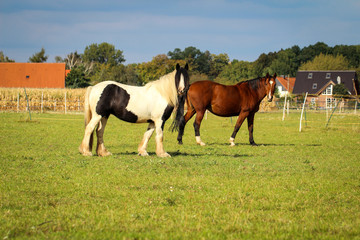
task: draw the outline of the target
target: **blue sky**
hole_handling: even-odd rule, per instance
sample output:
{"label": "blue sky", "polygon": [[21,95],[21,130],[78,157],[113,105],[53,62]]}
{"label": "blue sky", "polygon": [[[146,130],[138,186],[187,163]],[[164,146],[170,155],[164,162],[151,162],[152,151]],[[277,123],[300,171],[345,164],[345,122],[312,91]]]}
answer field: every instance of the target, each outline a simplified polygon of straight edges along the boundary
{"label": "blue sky", "polygon": [[320,41],[332,46],[341,44],[348,45],[360,44],[360,0],[252,0],[247,1],[225,0],[184,0],[180,1],[162,0],[50,0],[0,0],[0,51],[17,62],[27,62],[29,57],[44,47],[49,58],[47,62],[54,62],[54,56],[64,57],[69,53],[76,51],[83,53],[85,47],[93,43],[109,42],[122,51],[126,60],[125,64],[147,62],[159,54],[166,54],[176,48],[183,49],[192,45],[202,51],[209,50],[213,54],[227,53],[231,59],[255,61],[261,53],[273,52],[296,45],[303,47]]}

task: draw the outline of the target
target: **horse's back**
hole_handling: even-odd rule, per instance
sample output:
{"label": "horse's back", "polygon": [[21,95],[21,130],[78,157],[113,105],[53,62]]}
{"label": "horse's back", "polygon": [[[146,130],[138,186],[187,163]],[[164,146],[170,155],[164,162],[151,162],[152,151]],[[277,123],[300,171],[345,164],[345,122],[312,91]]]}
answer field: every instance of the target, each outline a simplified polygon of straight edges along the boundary
{"label": "horse's back", "polygon": [[220,116],[230,116],[237,115],[240,110],[239,101],[240,96],[237,85],[225,85],[218,83],[210,81],[199,81],[191,84],[188,94],[190,101],[196,110],[207,109],[213,113]]}

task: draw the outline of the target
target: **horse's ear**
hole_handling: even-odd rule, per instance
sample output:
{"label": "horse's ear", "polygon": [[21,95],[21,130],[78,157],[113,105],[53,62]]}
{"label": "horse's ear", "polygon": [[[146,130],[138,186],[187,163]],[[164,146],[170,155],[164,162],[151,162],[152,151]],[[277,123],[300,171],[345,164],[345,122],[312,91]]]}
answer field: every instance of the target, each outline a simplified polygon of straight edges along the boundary
{"label": "horse's ear", "polygon": [[273,78],[276,79],[277,75],[278,74],[274,73]]}
{"label": "horse's ear", "polygon": [[269,72],[267,72],[266,77],[267,78],[269,78]]}
{"label": "horse's ear", "polygon": [[185,68],[187,70],[189,70],[188,63],[186,63]]}
{"label": "horse's ear", "polygon": [[177,72],[180,68],[180,67],[179,63],[177,63],[176,68]]}

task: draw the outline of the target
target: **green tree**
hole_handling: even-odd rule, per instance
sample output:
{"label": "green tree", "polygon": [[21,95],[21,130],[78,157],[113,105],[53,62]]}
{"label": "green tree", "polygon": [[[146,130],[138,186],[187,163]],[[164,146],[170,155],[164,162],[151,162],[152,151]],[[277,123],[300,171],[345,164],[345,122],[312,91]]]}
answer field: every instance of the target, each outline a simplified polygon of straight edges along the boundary
{"label": "green tree", "polygon": [[162,76],[173,71],[174,71],[175,67],[178,62],[181,66],[186,64],[185,60],[179,60],[169,59],[166,54],[162,54],[155,56],[152,60],[152,61],[140,64],[137,67],[140,82],[143,84],[147,83],[150,81],[156,80],[160,78]]}
{"label": "green tree", "polygon": [[29,62],[34,63],[42,63],[47,61],[48,57],[48,55],[45,55],[45,49],[43,48],[42,47],[41,51],[36,53],[29,58]]}
{"label": "green tree", "polygon": [[67,55],[65,59],[64,60],[66,64],[66,69],[70,69],[70,71],[73,67],[78,66],[83,64],[83,62],[80,54],[76,53],[78,52],[76,51]]}
{"label": "green tree", "polygon": [[92,44],[86,47],[83,54],[82,58],[84,62],[94,62],[102,64],[109,64],[113,66],[118,65],[124,62],[125,62],[124,56],[122,51],[115,49],[115,46],[111,44],[105,42],[98,45],[99,44]]}
{"label": "green tree", "polygon": [[349,95],[349,91],[345,86],[343,83],[339,83],[341,84],[336,84],[333,88],[333,95],[338,95],[342,96],[345,95]]}
{"label": "green tree", "polygon": [[0,62],[15,62],[15,60],[11,59],[7,56],[4,56],[6,55],[2,52],[4,51],[0,51]]}
{"label": "green tree", "polygon": [[359,67],[360,65],[360,45],[353,45],[349,46],[345,45],[336,45],[333,49],[333,56],[342,55],[349,61],[350,67],[355,68]]}
{"label": "green tree", "polygon": [[302,65],[304,63],[312,60],[317,56],[322,53],[323,54],[330,54],[332,53],[332,49],[326,44],[322,42],[317,42],[317,43],[313,45],[309,45],[308,47],[304,47],[301,51],[299,55],[299,59]]}
{"label": "green tree", "polygon": [[224,84],[233,84],[256,77],[256,76],[253,75],[253,64],[252,62],[244,61],[240,61],[234,60],[232,63],[226,66],[216,79],[215,81]]}
{"label": "green tree", "polygon": [[[276,58],[276,53],[271,52],[267,54],[261,54],[258,59],[254,62],[254,69],[253,67],[254,73],[252,73],[256,76],[262,76],[266,75],[267,71],[268,73],[270,69],[269,69],[272,63]],[[270,71],[271,74],[274,72]]]}
{"label": "green tree", "polygon": [[316,56],[313,60],[303,64],[299,69],[302,70],[348,70],[349,68],[349,63],[348,61],[344,56],[340,55],[335,56],[327,54],[325,55],[321,53],[319,54],[321,55]]}
{"label": "green tree", "polygon": [[58,63],[62,63],[66,61],[60,56],[55,56],[55,62]]}
{"label": "green tree", "polygon": [[215,79],[223,70],[229,63],[230,61],[228,55],[224,53],[218,55],[214,54],[211,55],[212,58],[210,64],[210,69],[209,76],[211,79]]}
{"label": "green tree", "polygon": [[68,88],[82,88],[86,87],[90,85],[89,83],[90,79],[86,77],[85,73],[84,66],[78,66],[80,67],[75,67],[71,69],[70,73],[66,76],[65,81],[65,86]]}
{"label": "green tree", "polygon": [[283,50],[280,50],[276,55],[276,57],[272,62],[270,66],[271,71],[270,72],[276,73],[279,75],[286,75],[290,74],[292,76],[296,76],[297,71],[299,66],[299,63],[297,55],[300,51],[300,49],[298,46],[294,46],[294,47]]}
{"label": "green tree", "polygon": [[198,49],[192,46],[185,48],[183,52],[181,49],[177,48],[172,52],[170,50],[167,55],[169,56],[171,60],[183,60],[188,63],[191,67],[193,71],[197,71],[195,72],[209,74],[211,61],[212,57],[209,51],[202,52]]}

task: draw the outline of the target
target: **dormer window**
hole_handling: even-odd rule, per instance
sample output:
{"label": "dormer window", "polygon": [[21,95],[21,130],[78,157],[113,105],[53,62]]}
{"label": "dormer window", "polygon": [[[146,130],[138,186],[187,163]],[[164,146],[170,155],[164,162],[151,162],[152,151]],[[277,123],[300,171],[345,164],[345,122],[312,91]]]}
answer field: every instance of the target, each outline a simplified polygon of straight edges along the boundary
{"label": "dormer window", "polygon": [[341,77],[339,75],[337,78],[337,84],[341,84]]}
{"label": "dormer window", "polygon": [[313,83],[312,88],[313,89],[317,89],[317,83]]}
{"label": "dormer window", "polygon": [[308,73],[308,79],[312,79],[313,75],[313,73]]}
{"label": "dormer window", "polygon": [[326,73],[326,79],[330,79],[331,77],[331,73]]}

